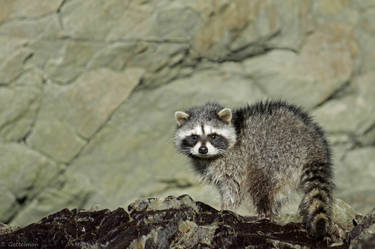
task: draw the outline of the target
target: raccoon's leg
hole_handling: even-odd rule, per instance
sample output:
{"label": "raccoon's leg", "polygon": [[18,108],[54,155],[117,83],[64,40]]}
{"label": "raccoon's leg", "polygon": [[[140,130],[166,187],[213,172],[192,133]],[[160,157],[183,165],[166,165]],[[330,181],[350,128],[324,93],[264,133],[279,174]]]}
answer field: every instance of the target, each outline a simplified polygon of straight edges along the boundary
{"label": "raccoon's leg", "polygon": [[259,218],[267,218],[271,220],[273,216],[277,214],[277,206],[275,202],[273,193],[275,193],[275,187],[271,181],[271,177],[262,171],[253,171],[249,176],[248,182],[249,186],[248,191],[251,198],[254,206],[256,209]]}
{"label": "raccoon's leg", "polygon": [[241,201],[240,187],[238,183],[235,181],[231,179],[226,179],[226,180],[219,182],[218,186],[221,197],[221,208],[222,210],[227,209],[233,210],[237,208],[240,205]]}
{"label": "raccoon's leg", "polygon": [[253,196],[253,203],[256,209],[259,218],[263,219],[264,218],[268,218],[266,219],[272,220],[275,215],[277,215],[277,211],[279,206],[281,206],[276,202],[274,201],[272,196],[268,193],[263,193],[260,195],[255,197],[255,199]]}
{"label": "raccoon's leg", "polygon": [[265,198],[257,199],[255,200],[254,204],[257,210],[258,217],[262,219],[264,218],[271,219],[272,219],[273,213],[272,215],[271,202],[268,197],[263,197]]}
{"label": "raccoon's leg", "polygon": [[332,192],[333,188],[331,167],[330,163],[325,163],[315,162],[304,166],[300,183],[301,187],[304,192],[304,196],[300,205],[300,209],[303,221],[310,236],[320,240],[329,237],[329,235],[331,224],[331,218]]}

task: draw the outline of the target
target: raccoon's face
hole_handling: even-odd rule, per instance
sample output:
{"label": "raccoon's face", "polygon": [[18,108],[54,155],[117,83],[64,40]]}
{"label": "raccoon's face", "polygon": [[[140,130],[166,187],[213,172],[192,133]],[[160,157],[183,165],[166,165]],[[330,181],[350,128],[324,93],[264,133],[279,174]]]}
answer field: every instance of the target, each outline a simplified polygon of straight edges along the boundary
{"label": "raccoon's face", "polygon": [[183,153],[191,157],[208,158],[213,158],[223,154],[236,143],[236,135],[235,130],[231,122],[232,116],[232,111],[228,108],[221,108],[217,110],[211,105],[207,105],[200,108],[193,109],[189,112],[176,112],[175,116],[178,126],[176,133],[175,140],[177,148]]}

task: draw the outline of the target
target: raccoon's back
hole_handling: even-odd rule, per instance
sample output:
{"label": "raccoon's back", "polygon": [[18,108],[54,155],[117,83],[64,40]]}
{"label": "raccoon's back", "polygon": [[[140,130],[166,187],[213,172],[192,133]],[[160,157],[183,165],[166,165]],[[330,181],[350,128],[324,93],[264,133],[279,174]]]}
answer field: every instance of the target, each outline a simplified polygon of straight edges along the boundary
{"label": "raccoon's back", "polygon": [[282,102],[261,102],[235,111],[234,120],[238,138],[238,144],[243,152],[249,154],[251,160],[255,167],[273,167],[274,170],[280,170],[287,167],[300,167],[311,161],[329,161],[329,153],[327,143],[324,138],[323,132],[318,125],[314,123],[310,117],[298,107]]}

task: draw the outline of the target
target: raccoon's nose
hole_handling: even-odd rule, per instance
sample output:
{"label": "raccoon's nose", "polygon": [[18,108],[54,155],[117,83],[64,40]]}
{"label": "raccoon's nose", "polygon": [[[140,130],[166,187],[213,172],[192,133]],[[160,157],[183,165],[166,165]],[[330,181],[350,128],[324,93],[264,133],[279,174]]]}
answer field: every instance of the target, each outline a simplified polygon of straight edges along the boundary
{"label": "raccoon's nose", "polygon": [[202,154],[207,154],[208,150],[208,148],[207,147],[203,145],[203,147],[202,145],[199,149],[199,153]]}

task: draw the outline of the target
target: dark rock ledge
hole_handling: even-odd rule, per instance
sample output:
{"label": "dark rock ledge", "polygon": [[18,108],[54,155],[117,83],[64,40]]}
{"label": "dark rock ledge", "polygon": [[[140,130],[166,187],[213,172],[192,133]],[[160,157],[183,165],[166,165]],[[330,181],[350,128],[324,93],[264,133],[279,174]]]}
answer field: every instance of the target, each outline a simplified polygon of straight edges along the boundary
{"label": "dark rock ledge", "polygon": [[88,248],[96,249],[103,248],[113,249],[132,248],[279,248],[374,248],[375,235],[367,230],[375,228],[375,209],[368,216],[356,217],[354,230],[347,232],[343,241],[329,246],[317,243],[308,237],[301,223],[289,223],[281,225],[265,220],[259,220],[255,217],[243,217],[229,211],[219,211],[203,203],[193,201],[187,194],[179,197],[168,197],[164,200],[152,198],[135,202],[128,207],[128,212],[121,208],[115,210],[85,211],[64,209],[24,228],[14,229],[9,228],[5,229],[0,227],[0,248],[65,248],[69,249]]}

